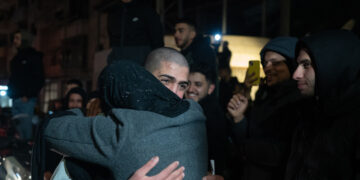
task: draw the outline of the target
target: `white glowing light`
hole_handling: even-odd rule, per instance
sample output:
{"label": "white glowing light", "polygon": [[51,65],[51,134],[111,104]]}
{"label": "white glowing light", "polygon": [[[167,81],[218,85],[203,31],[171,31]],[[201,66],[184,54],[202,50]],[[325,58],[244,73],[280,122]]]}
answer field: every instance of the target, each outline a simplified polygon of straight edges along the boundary
{"label": "white glowing light", "polygon": [[218,41],[221,39],[221,35],[220,34],[216,34],[214,37],[215,40]]}

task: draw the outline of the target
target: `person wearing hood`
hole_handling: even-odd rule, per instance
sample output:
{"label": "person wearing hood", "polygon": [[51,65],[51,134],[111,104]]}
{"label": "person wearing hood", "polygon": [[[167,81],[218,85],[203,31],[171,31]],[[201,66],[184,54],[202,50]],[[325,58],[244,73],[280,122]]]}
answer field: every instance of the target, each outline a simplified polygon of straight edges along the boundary
{"label": "person wearing hood", "polygon": [[148,6],[145,2],[141,2],[138,0],[117,0],[111,7],[106,9],[108,13],[108,33],[112,50],[108,58],[108,64],[112,63],[113,61],[126,59],[131,60],[142,66],[147,56],[154,49],[164,46],[163,27],[159,16],[154,9]]}
{"label": "person wearing hood", "polygon": [[216,55],[215,51],[211,47],[209,42],[202,35],[197,33],[196,26],[194,22],[189,19],[183,18],[185,19],[179,19],[176,23],[174,28],[175,30],[174,35],[176,46],[181,49],[181,53],[184,55],[188,62],[190,67],[195,63],[201,63],[205,64],[210,67],[213,72],[217,77],[217,68]]}
{"label": "person wearing hood", "polygon": [[298,65],[293,75],[293,79],[297,80],[297,87],[303,95],[312,100],[301,108],[303,117],[294,135],[291,154],[287,165],[286,180],[316,180],[320,179],[333,180],[354,180],[360,178],[360,139],[359,116],[360,86],[360,39],[354,34],[348,31],[342,30],[330,30],[305,37],[298,42],[296,50]]}
{"label": "person wearing hood", "polygon": [[43,64],[42,60],[43,54],[37,51],[31,47],[33,38],[33,36],[31,33],[23,31],[19,31],[14,34],[13,42],[18,51],[14,58],[11,60],[10,67],[10,73],[11,73],[8,84],[9,88],[9,95],[13,100],[12,114],[17,121],[16,128],[18,132],[21,139],[28,140],[32,139],[32,118],[34,114],[34,109],[37,101],[37,97],[40,91],[44,84],[44,73]]}
{"label": "person wearing hood", "polygon": [[296,87],[296,82],[291,79],[291,75],[295,69],[295,46],[298,39],[291,37],[278,37],[269,41],[260,52],[261,60],[264,70],[266,76],[265,81],[266,84],[260,86],[253,104],[249,107],[248,99],[243,94],[235,94],[228,104],[228,111],[234,120],[233,131],[234,140],[240,150],[240,156],[243,160],[243,168],[244,166],[243,176],[245,180],[275,180],[282,179],[285,173],[287,158],[289,154],[291,145],[291,137],[297,123],[297,105],[301,98],[301,94]]}
{"label": "person wearing hood", "polygon": [[57,151],[74,158],[99,165],[109,169],[114,179],[127,179],[149,159],[157,154],[161,160],[147,175],[151,176],[158,173],[173,161],[177,161],[186,168],[187,179],[200,179],[206,175],[207,165],[207,150],[205,120],[200,106],[193,101],[184,100],[165,86],[152,74],[138,65],[129,61],[117,61],[107,66],[99,76],[99,90],[102,98],[105,116],[84,117],[78,109],[71,110],[67,115],[51,119],[45,128],[44,137],[51,147]]}

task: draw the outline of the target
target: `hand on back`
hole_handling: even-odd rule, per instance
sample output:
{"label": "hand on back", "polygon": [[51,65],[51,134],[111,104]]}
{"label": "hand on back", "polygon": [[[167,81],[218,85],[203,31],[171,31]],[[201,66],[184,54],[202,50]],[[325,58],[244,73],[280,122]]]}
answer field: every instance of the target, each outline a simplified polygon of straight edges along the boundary
{"label": "hand on back", "polygon": [[159,157],[154,157],[149,161],[144,165],[144,166],[137,170],[134,174],[129,180],[181,180],[183,179],[185,175],[184,172],[185,168],[183,167],[176,169],[178,167],[179,163],[179,162],[176,161],[171,164],[159,173],[159,174],[152,176],[151,177],[146,175],[159,161]]}

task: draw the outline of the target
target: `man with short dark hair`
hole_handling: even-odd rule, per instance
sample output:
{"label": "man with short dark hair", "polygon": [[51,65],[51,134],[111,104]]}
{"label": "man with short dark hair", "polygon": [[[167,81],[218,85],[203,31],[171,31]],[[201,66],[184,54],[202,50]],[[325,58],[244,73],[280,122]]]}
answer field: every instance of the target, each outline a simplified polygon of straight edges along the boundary
{"label": "man with short dark hair", "polygon": [[179,19],[176,23],[174,29],[175,29],[174,36],[177,47],[181,48],[181,53],[184,55],[188,62],[190,67],[191,67],[193,63],[203,63],[208,65],[215,74],[217,74],[217,68],[216,55],[214,50],[210,46],[209,42],[202,35],[197,33],[196,27],[194,22],[189,19],[183,18],[185,19]]}
{"label": "man with short dark hair", "polygon": [[216,76],[209,67],[203,64],[193,64],[190,70],[189,80],[190,84],[189,88],[186,92],[185,97],[189,99],[192,99],[200,104],[204,111],[207,120],[206,123],[207,130],[208,148],[208,154],[209,160],[214,160],[215,164],[215,169],[208,168],[211,173],[212,169],[217,175],[224,175],[226,154],[226,150],[225,149],[227,140],[226,125],[226,118],[224,113],[222,110],[216,97],[213,93],[215,89]]}

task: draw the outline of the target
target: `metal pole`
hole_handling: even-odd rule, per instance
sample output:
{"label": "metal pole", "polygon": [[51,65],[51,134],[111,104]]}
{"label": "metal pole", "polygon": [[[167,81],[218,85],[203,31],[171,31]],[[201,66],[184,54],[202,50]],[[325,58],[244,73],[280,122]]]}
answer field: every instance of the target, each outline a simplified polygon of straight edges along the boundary
{"label": "metal pole", "polygon": [[222,19],[222,35],[225,35],[227,32],[227,0],[223,0],[223,4]]}

